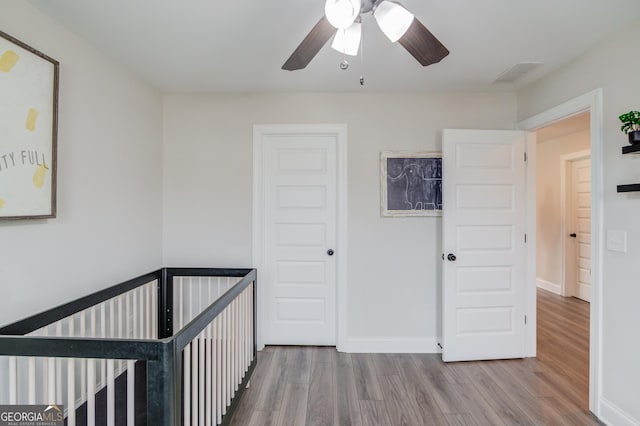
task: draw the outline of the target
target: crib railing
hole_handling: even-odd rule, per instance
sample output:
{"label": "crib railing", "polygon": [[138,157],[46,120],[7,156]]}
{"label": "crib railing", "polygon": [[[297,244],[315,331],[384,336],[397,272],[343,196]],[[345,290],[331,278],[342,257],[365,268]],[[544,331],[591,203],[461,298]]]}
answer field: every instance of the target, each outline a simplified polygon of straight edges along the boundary
{"label": "crib railing", "polygon": [[4,327],[0,329],[0,404],[26,404],[65,405],[66,425],[207,425],[228,423],[255,366],[256,356],[256,270],[246,269],[165,268],[112,287]]}

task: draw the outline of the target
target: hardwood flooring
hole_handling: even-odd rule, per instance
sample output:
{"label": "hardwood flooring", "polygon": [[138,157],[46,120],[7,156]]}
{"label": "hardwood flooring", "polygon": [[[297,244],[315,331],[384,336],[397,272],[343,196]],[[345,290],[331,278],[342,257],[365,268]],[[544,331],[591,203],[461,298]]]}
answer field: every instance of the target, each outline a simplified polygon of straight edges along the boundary
{"label": "hardwood flooring", "polygon": [[581,425],[601,424],[588,412],[588,337],[589,305],[576,299],[567,299],[539,290],[538,305],[538,358],[515,360],[454,363],[443,363],[439,354],[339,354],[334,348],[316,347],[268,347],[259,354],[255,372],[232,421],[232,425],[363,425]]}

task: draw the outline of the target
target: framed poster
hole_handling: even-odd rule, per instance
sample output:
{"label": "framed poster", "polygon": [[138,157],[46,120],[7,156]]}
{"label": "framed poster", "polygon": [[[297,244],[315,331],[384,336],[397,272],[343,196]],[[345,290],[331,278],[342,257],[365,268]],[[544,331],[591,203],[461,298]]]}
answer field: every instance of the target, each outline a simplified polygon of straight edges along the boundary
{"label": "framed poster", "polygon": [[442,163],[441,152],[418,152],[414,153],[382,152],[380,157],[381,179],[381,216],[442,216]]}
{"label": "framed poster", "polygon": [[56,216],[56,168],[58,83],[59,63],[49,57],[3,32],[0,31],[0,220],[19,219],[52,218]]}

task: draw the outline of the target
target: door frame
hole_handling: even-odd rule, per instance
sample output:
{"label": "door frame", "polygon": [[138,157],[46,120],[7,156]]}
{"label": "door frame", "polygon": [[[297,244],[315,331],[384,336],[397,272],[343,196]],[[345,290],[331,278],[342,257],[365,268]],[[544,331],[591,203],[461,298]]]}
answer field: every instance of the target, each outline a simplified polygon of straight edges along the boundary
{"label": "door frame", "polygon": [[591,158],[591,150],[583,150],[561,156],[560,173],[560,190],[561,196],[560,205],[561,229],[560,231],[563,238],[561,257],[561,263],[562,271],[560,287],[560,295],[567,297],[567,254],[569,251],[569,240],[567,236],[570,224],[576,226],[573,222],[575,218],[572,217],[573,205],[568,201],[571,196],[571,190],[572,182],[567,182],[567,174],[573,162]]}
{"label": "door frame", "polygon": [[264,136],[285,136],[290,137],[298,135],[312,136],[317,135],[328,135],[336,137],[337,171],[336,192],[337,202],[336,231],[337,235],[336,254],[336,322],[337,350],[342,351],[346,344],[347,316],[347,207],[347,124],[298,124],[292,125],[281,124],[277,125],[253,125],[253,214],[252,247],[253,267],[258,269],[257,304],[257,350],[262,350],[265,346],[263,325],[267,319],[264,307],[267,302],[265,292],[259,281],[260,271],[264,269],[264,208],[265,204],[263,179],[264,163],[264,152],[262,141]]}
{"label": "door frame", "polygon": [[[591,249],[592,271],[590,317],[590,355],[589,378],[589,410],[599,417],[599,402],[602,396],[602,316],[603,230],[603,167],[604,160],[603,149],[604,144],[603,127],[603,90],[598,88],[519,122],[518,129],[532,131],[577,114],[590,111],[591,155],[592,203],[591,207],[592,221],[591,225],[592,241]],[[527,148],[529,159],[527,174],[528,219],[527,228],[531,243],[528,255],[528,277],[527,310],[533,326],[528,328],[528,356],[536,357],[536,326],[537,322],[536,311],[536,214],[536,144],[531,142]]]}

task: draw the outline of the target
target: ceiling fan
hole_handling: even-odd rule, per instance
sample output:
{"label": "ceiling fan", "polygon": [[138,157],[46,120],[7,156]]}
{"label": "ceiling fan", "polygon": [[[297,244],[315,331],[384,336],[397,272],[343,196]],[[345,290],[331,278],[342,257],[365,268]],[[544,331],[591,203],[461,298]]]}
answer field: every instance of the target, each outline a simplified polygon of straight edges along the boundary
{"label": "ceiling fan", "polygon": [[361,18],[363,14],[372,13],[382,31],[393,42],[398,41],[421,65],[426,66],[439,62],[449,54],[449,50],[410,12],[398,3],[390,0],[326,0],[325,7],[325,14],[306,36],[283,65],[281,69],[292,71],[305,68],[330,38],[334,36],[332,47],[339,52],[353,56],[357,55],[361,37]]}

